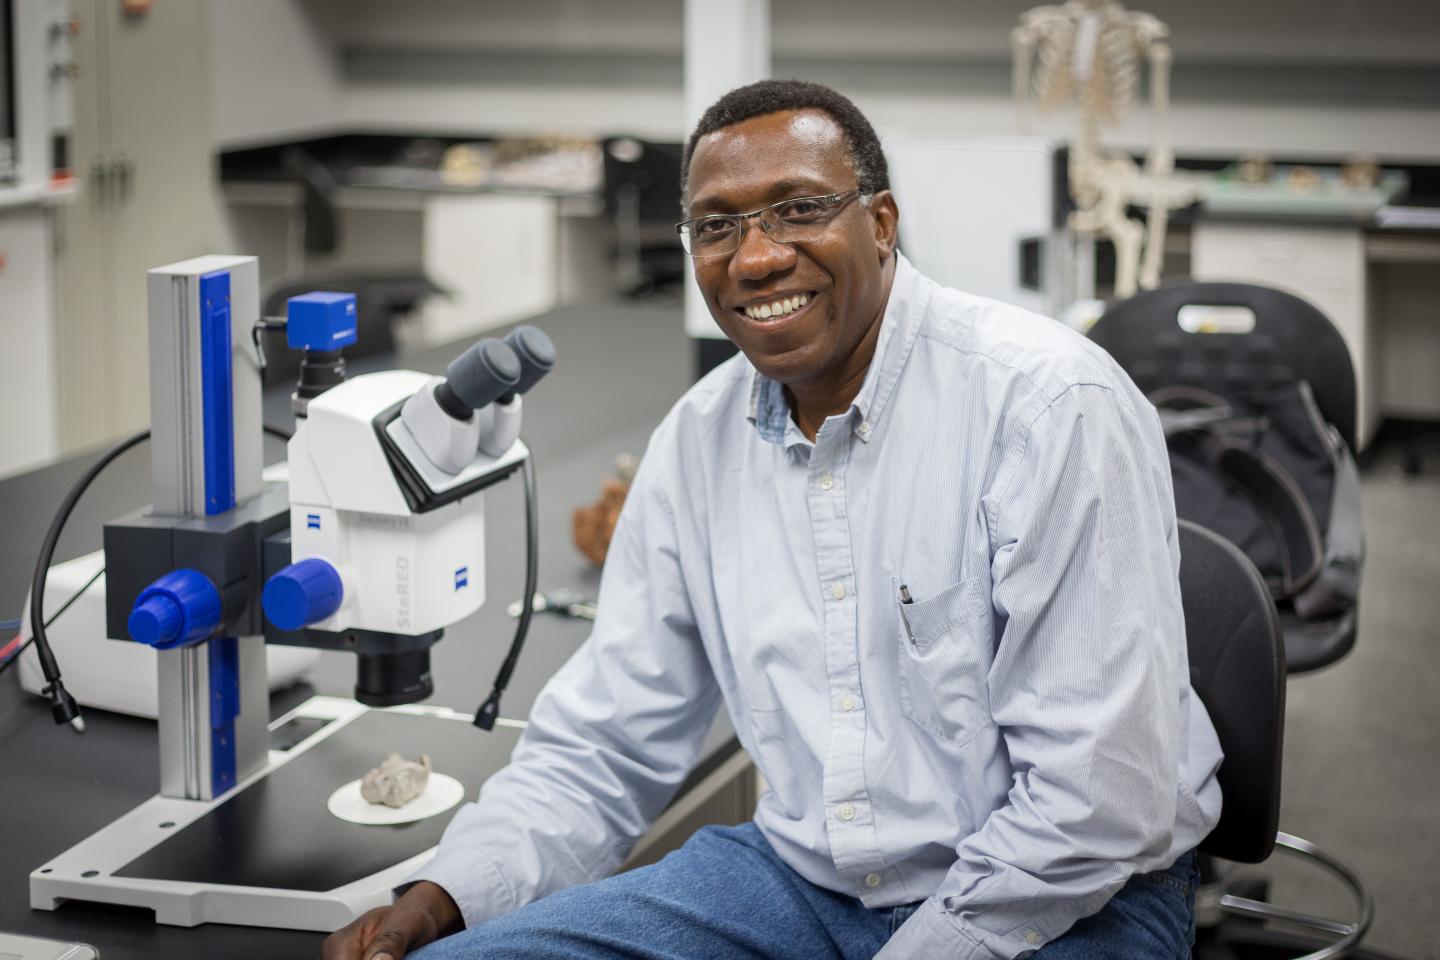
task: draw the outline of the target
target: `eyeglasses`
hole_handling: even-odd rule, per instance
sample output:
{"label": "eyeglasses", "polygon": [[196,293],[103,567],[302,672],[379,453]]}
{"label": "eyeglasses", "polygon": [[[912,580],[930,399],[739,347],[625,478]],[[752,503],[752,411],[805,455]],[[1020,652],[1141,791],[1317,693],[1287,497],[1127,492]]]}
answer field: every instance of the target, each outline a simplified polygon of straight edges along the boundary
{"label": "eyeglasses", "polygon": [[858,196],[868,200],[858,189],[829,195],[803,197],[783,200],[748,214],[719,214],[702,216],[680,222],[675,226],[686,252],[695,259],[732,255],[740,247],[745,221],[756,218],[769,238],[778,243],[794,243],[818,238],[850,200]]}

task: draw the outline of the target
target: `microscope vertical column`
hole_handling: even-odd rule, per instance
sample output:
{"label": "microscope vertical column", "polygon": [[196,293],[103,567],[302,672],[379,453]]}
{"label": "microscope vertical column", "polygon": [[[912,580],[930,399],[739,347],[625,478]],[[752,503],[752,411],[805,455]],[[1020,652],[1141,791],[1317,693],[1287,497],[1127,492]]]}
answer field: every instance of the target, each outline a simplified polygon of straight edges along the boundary
{"label": "microscope vertical column", "polygon": [[[261,388],[259,362],[251,342],[251,328],[259,316],[258,265],[254,257],[207,256],[151,270],[147,277],[149,306],[153,513],[156,520],[206,517],[223,513],[260,492],[262,467]],[[161,794],[173,797],[212,799],[264,764],[268,748],[268,691],[263,637],[222,637],[158,652]]]}

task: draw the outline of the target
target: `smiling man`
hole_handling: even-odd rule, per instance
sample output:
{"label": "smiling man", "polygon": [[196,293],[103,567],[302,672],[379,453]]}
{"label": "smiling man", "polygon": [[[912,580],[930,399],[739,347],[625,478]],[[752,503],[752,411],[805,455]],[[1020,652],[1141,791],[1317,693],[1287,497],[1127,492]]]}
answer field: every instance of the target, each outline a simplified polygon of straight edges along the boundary
{"label": "smiling man", "polygon": [[[1218,740],[1188,678],[1168,463],[1155,412],[1105,354],[1054,322],[927,281],[896,250],[898,214],[878,141],[860,112],[833,90],[797,81],[766,81],[728,93],[704,115],[685,153],[687,218],[678,226],[711,314],[742,352],[694,386],[655,431],[614,535],[592,637],[540,695],[513,761],[452,822],[437,856],[393,907],[374,911],[327,940],[327,957],[395,957],[439,937],[419,958],[1006,958],[1187,957],[1193,932],[1196,845],[1219,819]],[[658,864],[604,880],[678,788],[721,705],[769,785],[750,825],[704,829]]]}

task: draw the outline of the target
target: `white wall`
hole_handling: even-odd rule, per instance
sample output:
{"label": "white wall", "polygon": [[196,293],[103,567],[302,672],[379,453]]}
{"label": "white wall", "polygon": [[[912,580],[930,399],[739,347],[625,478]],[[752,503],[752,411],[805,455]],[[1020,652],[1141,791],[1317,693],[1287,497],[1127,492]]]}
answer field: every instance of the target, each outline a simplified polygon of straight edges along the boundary
{"label": "white wall", "polygon": [[342,117],[340,72],[336,52],[336,32],[318,9],[297,0],[211,0],[213,140],[218,148],[244,145],[257,140],[321,130],[334,126]]}
{"label": "white wall", "polygon": [[[1219,104],[1176,102],[1170,110],[1171,141],[1180,155],[1231,157],[1239,151],[1330,155],[1364,151],[1380,154],[1388,160],[1414,159],[1418,161],[1440,157],[1440,110],[1390,108],[1283,105],[1260,103]],[[855,91],[854,100],[878,128],[917,133],[1002,135],[1015,132],[1014,109],[1008,96],[952,96]],[[1118,129],[1106,133],[1106,141],[1120,147],[1142,148],[1149,139],[1149,113],[1141,109]],[[1074,131],[1074,114],[1059,113],[1034,119],[1032,134],[1067,139]]]}
{"label": "white wall", "polygon": [[59,453],[58,409],[54,399],[58,394],[53,315],[53,265],[50,255],[54,241],[50,211],[36,202],[22,206],[0,207],[0,340],[6,345],[0,370],[10,404],[5,416],[0,418],[0,477],[44,463]]}
{"label": "white wall", "polygon": [[[343,115],[351,125],[368,129],[476,129],[509,134],[626,132],[653,139],[682,140],[685,136],[682,90],[464,87],[453,85],[364,84],[348,87],[342,95]],[[1440,110],[1259,104],[1180,103],[1171,106],[1171,140],[1180,154],[1230,156],[1239,151],[1328,155],[1369,151],[1391,160],[1440,158]],[[911,135],[947,135],[1009,136],[1018,132],[1010,98],[997,96],[870,91],[862,88],[845,90],[878,129]],[[1106,138],[1115,146],[1139,149],[1149,141],[1148,114],[1142,110]],[[1073,132],[1073,115],[1061,113],[1035,121],[1031,133],[1065,139]]]}
{"label": "white wall", "polygon": [[[686,134],[680,75],[672,83],[616,80],[591,85],[568,76],[519,82],[457,78],[344,78],[343,51],[393,52],[396,60],[432,52],[481,58],[491,51],[679,58],[683,44],[682,4],[673,0],[366,0],[214,0],[216,141],[223,146],[292,133],[336,128],[474,130],[508,134],[629,132],[653,138],[680,139]],[[1220,102],[1186,94],[1184,63],[1291,63],[1310,67],[1360,62],[1440,66],[1440,7],[1344,0],[1317,5],[1307,0],[1216,0],[1202,5],[1178,0],[1135,2],[1169,22],[1178,64],[1171,134],[1180,152],[1225,155],[1241,150],[1330,154],[1367,150],[1392,158],[1440,157],[1440,110],[1432,101],[1409,107],[1295,101],[1266,101],[1266,90]],[[937,63],[994,64],[1008,59],[1008,31],[1028,3],[954,3],[949,0],[773,0],[772,47],[777,62],[830,63],[857,78],[844,88],[881,128],[907,133],[1009,135],[1017,131],[1006,90],[912,88],[854,65],[919,58]],[[1143,111],[1110,139],[1119,146],[1140,147],[1148,137]],[[1069,135],[1068,116],[1037,126],[1039,134]]]}
{"label": "white wall", "polygon": [[672,91],[644,87],[508,86],[489,85],[348,83],[341,96],[340,113],[352,128],[370,130],[472,130],[503,135],[530,135],[559,134],[602,135],[621,132],[653,140],[680,140],[684,129],[683,93],[678,82]]}

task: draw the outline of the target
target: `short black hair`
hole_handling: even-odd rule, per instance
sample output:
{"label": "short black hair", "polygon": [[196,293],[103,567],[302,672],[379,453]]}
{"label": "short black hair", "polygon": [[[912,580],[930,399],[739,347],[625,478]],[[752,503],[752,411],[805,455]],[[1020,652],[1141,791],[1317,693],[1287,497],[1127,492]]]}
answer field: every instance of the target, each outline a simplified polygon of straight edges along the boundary
{"label": "short black hair", "polygon": [[706,110],[686,143],[681,162],[681,197],[687,195],[689,165],[697,142],[702,136],[758,116],[789,110],[817,109],[828,114],[842,130],[849,144],[852,163],[860,191],[866,195],[890,189],[887,164],[878,138],[868,120],[850,100],[833,89],[816,83],[794,79],[767,79],[734,89],[724,95]]}

